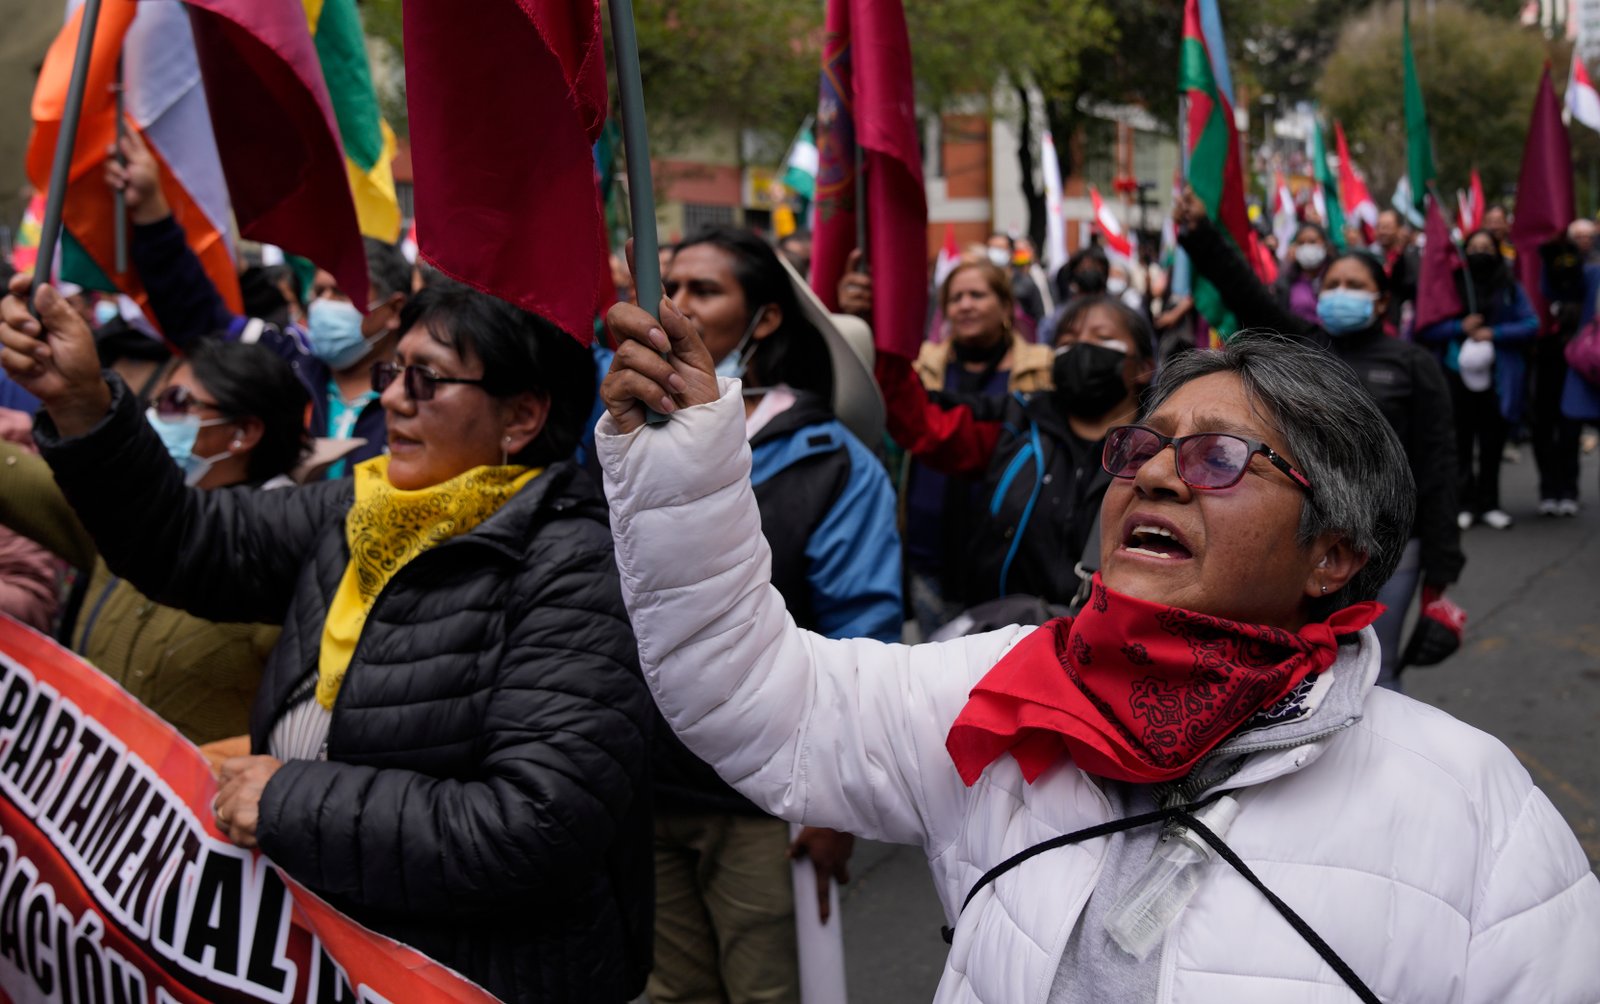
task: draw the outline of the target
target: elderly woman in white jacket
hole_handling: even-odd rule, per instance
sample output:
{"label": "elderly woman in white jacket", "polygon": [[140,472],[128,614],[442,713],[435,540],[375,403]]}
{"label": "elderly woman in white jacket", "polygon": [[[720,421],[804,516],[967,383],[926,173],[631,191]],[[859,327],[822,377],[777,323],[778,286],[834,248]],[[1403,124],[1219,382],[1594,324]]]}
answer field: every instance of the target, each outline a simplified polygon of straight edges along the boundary
{"label": "elderly woman in white jacket", "polygon": [[[954,934],[937,1000],[1018,1004],[1081,1002],[1592,1002],[1600,999],[1600,887],[1571,831],[1504,745],[1439,711],[1373,685],[1379,666],[1372,600],[1405,545],[1413,488],[1399,443],[1352,374],[1327,355],[1275,339],[1245,338],[1168,366],[1144,421],[1109,436],[1104,463],[1115,479],[1102,508],[1103,573],[1077,618],[914,647],[826,639],[797,629],[773,587],[754,497],[738,382],[718,378],[693,329],[663,300],[659,324],[633,306],[615,306],[608,320],[622,347],[601,391],[608,410],[596,435],[622,581],[646,676],[664,716],[684,741],[745,795],[781,818],[923,847]],[[645,426],[643,404],[669,415],[665,424]]]}

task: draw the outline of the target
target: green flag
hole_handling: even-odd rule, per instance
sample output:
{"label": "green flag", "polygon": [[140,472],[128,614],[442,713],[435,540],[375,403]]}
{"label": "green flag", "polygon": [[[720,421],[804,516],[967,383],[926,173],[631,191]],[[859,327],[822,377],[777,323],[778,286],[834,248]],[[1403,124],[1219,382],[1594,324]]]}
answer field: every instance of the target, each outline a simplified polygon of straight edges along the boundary
{"label": "green flag", "polygon": [[816,179],[819,169],[819,152],[808,120],[797,135],[786,158],[783,182],[786,186],[807,200],[815,198]]}
{"label": "green flag", "polygon": [[1410,28],[1410,1],[1406,0],[1403,13],[1404,83],[1404,116],[1407,139],[1407,173],[1411,197],[1416,211],[1420,213],[1424,207],[1424,198],[1435,178],[1431,144],[1424,102],[1416,70]]}
{"label": "green flag", "polygon": [[1341,252],[1346,250],[1345,223],[1337,177],[1328,165],[1320,118],[1312,117],[1311,157],[1315,178],[1323,196],[1324,227],[1335,246]]}

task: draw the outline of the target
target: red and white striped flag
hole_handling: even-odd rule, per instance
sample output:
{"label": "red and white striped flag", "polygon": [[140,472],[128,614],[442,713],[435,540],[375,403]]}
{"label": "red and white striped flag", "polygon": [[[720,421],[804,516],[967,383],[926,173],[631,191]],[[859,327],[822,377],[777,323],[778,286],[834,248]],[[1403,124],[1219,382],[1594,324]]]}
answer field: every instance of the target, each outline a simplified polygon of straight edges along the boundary
{"label": "red and white striped flag", "polygon": [[1095,229],[1100,233],[1109,254],[1131,260],[1133,253],[1132,245],[1116,217],[1103,202],[1096,187],[1090,184],[1089,189],[1092,202]]}
{"label": "red and white striped flag", "polygon": [[1592,130],[1600,131],[1600,94],[1592,83],[1581,55],[1575,50],[1572,58],[1568,84],[1565,96],[1565,104],[1572,117]]}

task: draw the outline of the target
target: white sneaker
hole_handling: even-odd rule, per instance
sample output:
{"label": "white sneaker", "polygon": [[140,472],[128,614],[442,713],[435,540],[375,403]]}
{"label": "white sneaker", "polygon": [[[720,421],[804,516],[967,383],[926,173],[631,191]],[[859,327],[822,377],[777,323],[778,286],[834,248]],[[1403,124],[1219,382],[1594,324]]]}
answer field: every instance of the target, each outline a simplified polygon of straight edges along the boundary
{"label": "white sneaker", "polygon": [[1461,511],[1458,515],[1458,527],[1463,531],[1468,529],[1475,523],[1475,516],[1469,511]]}
{"label": "white sneaker", "polygon": [[1558,516],[1561,512],[1562,502],[1552,498],[1541,499],[1538,505],[1538,512],[1540,516],[1549,517]]}
{"label": "white sneaker", "polygon": [[1580,510],[1580,503],[1575,499],[1564,499],[1559,501],[1558,506],[1559,514],[1564,517],[1575,517]]}
{"label": "white sneaker", "polygon": [[1512,517],[1501,509],[1495,509],[1484,513],[1481,518],[1486,525],[1497,530],[1503,530],[1509,528],[1513,523]]}

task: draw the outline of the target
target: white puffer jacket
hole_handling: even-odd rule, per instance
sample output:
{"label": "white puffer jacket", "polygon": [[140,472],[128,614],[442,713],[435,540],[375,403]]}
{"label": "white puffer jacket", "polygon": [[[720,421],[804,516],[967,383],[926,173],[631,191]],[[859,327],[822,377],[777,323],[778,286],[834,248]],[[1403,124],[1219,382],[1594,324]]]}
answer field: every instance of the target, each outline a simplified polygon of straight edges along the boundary
{"label": "white puffer jacket", "polygon": [[[944,748],[945,736],[973,684],[1030,628],[1013,628],[938,645],[911,647],[826,639],[797,629],[768,581],[769,558],[751,486],[740,396],[726,380],[720,402],[683,410],[664,425],[621,437],[604,417],[597,437],[622,581],[645,672],[663,714],[688,745],[759,806],[786,819],[924,847],[949,920],[986,869],[1033,844],[1106,820],[1109,806],[1095,784],[1067,763],[1028,786],[1010,756],[997,760],[971,789],[962,784]],[[1267,885],[1305,919],[1383,1000],[1408,1004],[1561,1004],[1600,1001],[1600,888],[1570,829],[1503,744],[1437,710],[1384,690],[1371,691],[1360,722],[1323,741],[1255,755],[1228,783],[1242,806],[1226,840]],[[1216,862],[1162,946],[1159,1002],[1261,1004],[1349,1002],[1356,997],[1262,896],[1225,863]],[[979,893],[960,919],[937,997],[941,1003],[1044,1004],[1073,925],[1098,879],[1107,841],[1100,839],[1036,856]],[[1333,670],[1377,673],[1377,650],[1368,630]]]}

